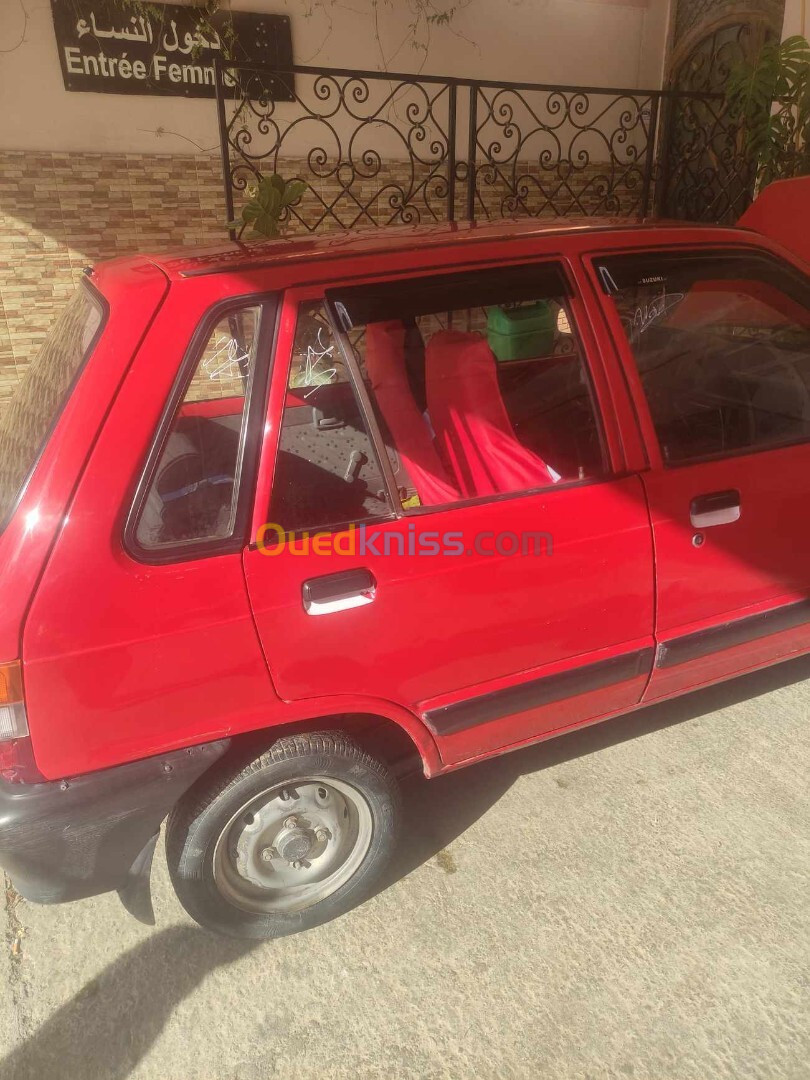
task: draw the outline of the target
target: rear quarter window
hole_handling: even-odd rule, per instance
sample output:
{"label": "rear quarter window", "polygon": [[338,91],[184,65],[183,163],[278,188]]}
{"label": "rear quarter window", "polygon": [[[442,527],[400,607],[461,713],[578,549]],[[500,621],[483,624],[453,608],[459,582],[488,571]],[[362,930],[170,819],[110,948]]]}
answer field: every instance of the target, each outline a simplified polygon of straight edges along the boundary
{"label": "rear quarter window", "polygon": [[105,318],[105,309],[102,300],[84,283],[67,304],[40,350],[26,372],[10,403],[0,415],[0,532],[5,528],[56,423],[73,386],[100,335]]}
{"label": "rear quarter window", "polygon": [[[168,429],[158,433],[153,464],[147,466],[143,491],[136,499],[134,523],[128,542],[138,558],[157,561],[185,558],[214,550],[234,536],[245,469],[246,442],[251,398],[257,365],[260,327],[266,305],[235,302],[212,325],[197,356],[190,356],[195,366],[182,377],[187,380],[182,396],[178,400]],[[249,451],[249,472],[254,464],[255,452]],[[263,373],[269,368],[264,356]]]}

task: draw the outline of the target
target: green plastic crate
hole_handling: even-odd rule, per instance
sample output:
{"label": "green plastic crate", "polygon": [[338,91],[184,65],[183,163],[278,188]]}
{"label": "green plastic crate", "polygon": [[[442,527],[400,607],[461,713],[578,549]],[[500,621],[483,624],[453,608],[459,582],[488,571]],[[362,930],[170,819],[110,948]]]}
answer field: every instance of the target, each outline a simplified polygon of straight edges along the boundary
{"label": "green plastic crate", "polygon": [[492,307],[487,310],[487,340],[498,362],[514,361],[547,355],[552,351],[555,331],[555,316],[549,304],[545,300],[513,308]]}

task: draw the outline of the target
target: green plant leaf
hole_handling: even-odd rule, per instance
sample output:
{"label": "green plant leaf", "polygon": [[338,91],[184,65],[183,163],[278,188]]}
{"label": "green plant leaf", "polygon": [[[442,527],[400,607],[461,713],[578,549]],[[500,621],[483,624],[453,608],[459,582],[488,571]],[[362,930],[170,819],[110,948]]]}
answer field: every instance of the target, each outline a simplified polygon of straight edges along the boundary
{"label": "green plant leaf", "polygon": [[292,180],[287,182],[283,195],[282,205],[285,207],[289,206],[299,200],[305,191],[307,186],[305,182],[300,180]]}
{"label": "green plant leaf", "polygon": [[253,231],[257,234],[268,238],[279,236],[279,225],[277,216],[267,213],[261,213],[253,222]]}
{"label": "green plant leaf", "polygon": [[296,178],[288,182],[275,173],[268,177],[258,176],[254,187],[249,188],[249,198],[241,210],[241,218],[227,224],[228,229],[239,228],[243,230],[249,226],[254,234],[267,237],[280,236],[282,220],[289,220],[288,207],[299,199],[306,189],[306,183]]}
{"label": "green plant leaf", "polygon": [[726,90],[726,103],[732,119],[739,123],[745,148],[754,160],[760,189],[774,179],[797,174],[806,159],[807,136],[810,131],[810,44],[802,36],[793,36],[782,42],[768,42],[753,61],[736,65],[728,75]]}

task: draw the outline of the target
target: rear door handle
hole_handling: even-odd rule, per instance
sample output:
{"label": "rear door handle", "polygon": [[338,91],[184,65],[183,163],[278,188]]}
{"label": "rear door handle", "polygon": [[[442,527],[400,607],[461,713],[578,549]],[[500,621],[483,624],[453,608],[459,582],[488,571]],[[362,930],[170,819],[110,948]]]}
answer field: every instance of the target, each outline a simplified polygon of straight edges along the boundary
{"label": "rear door handle", "polygon": [[740,492],[736,490],[728,490],[698,496],[692,500],[690,508],[690,518],[692,526],[698,528],[705,528],[737,522],[741,516],[741,501]]}
{"label": "rear door handle", "polygon": [[310,579],[304,582],[302,588],[302,598],[304,610],[310,615],[324,615],[346,610],[371,603],[376,596],[377,583],[373,574],[367,568],[357,568]]}

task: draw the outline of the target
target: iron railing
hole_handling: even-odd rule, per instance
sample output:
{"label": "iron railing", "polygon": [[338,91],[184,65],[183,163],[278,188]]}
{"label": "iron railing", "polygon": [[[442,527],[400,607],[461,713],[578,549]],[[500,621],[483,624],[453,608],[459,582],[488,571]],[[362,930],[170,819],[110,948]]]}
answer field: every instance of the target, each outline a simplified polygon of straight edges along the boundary
{"label": "iron railing", "polygon": [[470,84],[470,136],[467,158],[475,170],[467,189],[467,217],[560,214],[647,214],[650,208],[654,170],[654,151],[660,96],[645,92],[584,87],[483,83]]}
{"label": "iron railing", "polygon": [[[235,215],[235,198],[262,174],[274,172],[306,182],[305,194],[286,213],[305,230],[525,215],[601,215],[649,217],[650,213],[727,221],[742,210],[752,194],[752,175],[719,94],[514,83],[295,65],[284,71],[217,60],[215,75],[226,206],[230,221]],[[267,91],[270,73],[293,100],[276,102]]]}
{"label": "iron railing", "polygon": [[755,165],[742,149],[742,141],[736,125],[727,117],[722,96],[673,92],[666,103],[663,144],[660,149],[658,213],[671,218],[722,223],[734,223],[752,201],[756,177]]}

